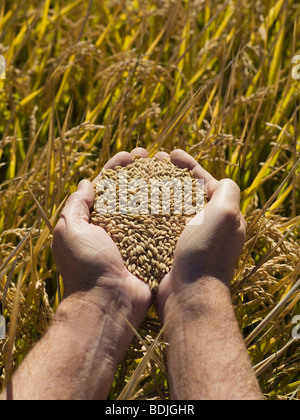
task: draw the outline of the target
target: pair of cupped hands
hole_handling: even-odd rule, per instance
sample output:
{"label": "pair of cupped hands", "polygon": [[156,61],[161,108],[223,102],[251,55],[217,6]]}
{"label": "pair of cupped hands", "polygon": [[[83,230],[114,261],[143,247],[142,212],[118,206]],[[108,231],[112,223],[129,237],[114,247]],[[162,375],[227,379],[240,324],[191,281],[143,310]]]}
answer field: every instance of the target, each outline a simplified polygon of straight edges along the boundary
{"label": "pair of cupped hands", "polygon": [[[90,302],[91,306],[105,311],[107,306],[115,304],[119,307],[129,308],[129,320],[137,329],[143,320],[151,303],[155,301],[159,317],[164,320],[166,308],[171,301],[179,305],[182,300],[187,304],[190,298],[195,299],[195,294],[201,293],[201,288],[196,285],[208,279],[216,279],[228,288],[238,258],[244,245],[246,232],[246,223],[240,211],[240,189],[231,179],[225,179],[218,181],[201,167],[194,158],[182,150],[175,150],[169,154],[165,152],[157,152],[156,157],[161,160],[169,158],[171,162],[181,168],[187,168],[192,171],[195,177],[204,180],[205,190],[209,200],[205,208],[202,223],[186,226],[176,245],[172,269],[161,281],[157,293],[152,293],[148,285],[128,271],[116,245],[104,229],[89,223],[90,211],[95,199],[93,184],[98,177],[92,182],[84,180],[79,183],[78,190],[69,197],[54,232],[52,247],[53,256],[58,270],[64,280],[64,297],[71,299],[73,304],[81,301]],[[118,165],[125,167],[132,162],[134,155],[148,157],[147,151],[142,148],[136,148],[131,153],[120,152],[108,161],[103,169],[112,169]]]}

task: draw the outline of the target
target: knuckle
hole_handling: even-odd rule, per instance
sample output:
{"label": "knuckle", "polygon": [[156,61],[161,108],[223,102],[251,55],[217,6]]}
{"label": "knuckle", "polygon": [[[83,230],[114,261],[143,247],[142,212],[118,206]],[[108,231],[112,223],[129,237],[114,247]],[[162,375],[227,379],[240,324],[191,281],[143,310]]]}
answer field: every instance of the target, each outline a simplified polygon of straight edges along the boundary
{"label": "knuckle", "polygon": [[224,221],[227,223],[236,223],[240,218],[240,213],[236,208],[229,205],[225,205],[222,210],[223,216]]}
{"label": "knuckle", "polygon": [[242,218],[240,211],[238,207],[234,206],[230,203],[220,203],[214,208],[216,216],[219,221],[220,225],[226,227],[230,230],[236,230],[240,227],[241,223],[241,216]]}
{"label": "knuckle", "polygon": [[240,189],[239,187],[232,179],[228,178],[225,178],[219,181],[224,188],[226,187],[226,188],[234,190],[234,189],[238,192],[240,193]]}
{"label": "knuckle", "polygon": [[223,212],[223,222],[226,227],[227,231],[232,235],[241,235],[242,238],[245,239],[247,230],[246,223],[243,217],[241,212],[237,209],[226,207]]}

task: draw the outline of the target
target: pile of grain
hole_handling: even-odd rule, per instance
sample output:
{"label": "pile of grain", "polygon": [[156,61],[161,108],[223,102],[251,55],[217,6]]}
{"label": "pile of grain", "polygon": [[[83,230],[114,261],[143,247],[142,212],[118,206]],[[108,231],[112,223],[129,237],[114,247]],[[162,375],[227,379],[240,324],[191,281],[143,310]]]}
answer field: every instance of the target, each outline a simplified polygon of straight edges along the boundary
{"label": "pile of grain", "polygon": [[[155,158],[147,158],[135,157],[132,164],[125,167],[118,166],[113,169],[103,170],[100,178],[95,186],[95,203],[91,213],[91,223],[98,225],[105,229],[117,245],[127,268],[130,272],[149,284],[151,290],[156,291],[160,281],[170,270],[172,266],[175,247],[178,239],[187,223],[194,215],[202,210],[206,200],[202,192],[202,200],[196,199],[196,188],[199,193],[199,182],[193,176],[192,172],[187,169],[178,168],[168,159],[161,161]],[[179,187],[184,185],[190,187],[181,192],[174,185]],[[158,194],[159,189],[153,186],[159,184],[161,188]],[[126,194],[124,187],[128,188]]]}

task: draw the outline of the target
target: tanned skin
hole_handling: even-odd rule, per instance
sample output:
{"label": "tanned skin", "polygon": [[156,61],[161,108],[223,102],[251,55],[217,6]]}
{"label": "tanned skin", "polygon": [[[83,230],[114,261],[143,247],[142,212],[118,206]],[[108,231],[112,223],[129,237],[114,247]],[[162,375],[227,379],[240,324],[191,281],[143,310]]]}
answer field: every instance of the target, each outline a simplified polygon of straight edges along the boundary
{"label": "tanned skin", "polygon": [[[263,399],[234,314],[229,291],[229,285],[233,270],[245,242],[246,225],[239,208],[240,190],[232,180],[217,181],[209,174],[190,156],[182,150],[175,150],[169,155],[163,151],[156,154],[159,159],[170,158],[175,165],[192,170],[197,178],[203,179],[209,200],[204,212],[204,222],[186,227],[176,246],[173,268],[161,282],[158,293],[154,296],[147,284],[128,272],[116,245],[102,228],[89,224],[89,211],[94,201],[93,183],[85,180],[80,183],[77,190],[68,200],[54,232],[52,251],[58,269],[64,280],[65,296],[56,313],[46,334],[27,356],[0,397],[0,399],[30,400],[59,399],[76,400],[106,399],[119,364],[124,357],[133,337],[132,331],[128,325],[127,320],[138,330],[151,303],[155,300],[159,316],[165,327],[165,340],[168,344],[167,357],[169,379],[172,399]],[[131,164],[134,155],[148,156],[146,149],[138,148],[129,153],[125,152],[118,153],[105,165],[106,169]]]}

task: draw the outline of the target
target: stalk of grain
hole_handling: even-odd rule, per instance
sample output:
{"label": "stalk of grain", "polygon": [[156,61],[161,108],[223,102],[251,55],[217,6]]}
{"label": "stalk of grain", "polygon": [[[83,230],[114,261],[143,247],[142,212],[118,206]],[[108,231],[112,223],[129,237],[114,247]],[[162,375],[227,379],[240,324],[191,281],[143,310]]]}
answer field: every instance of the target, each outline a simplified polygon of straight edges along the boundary
{"label": "stalk of grain", "polygon": [[[197,185],[198,180],[194,178],[193,173],[187,169],[178,168],[168,159],[161,161],[155,158],[143,158],[136,156],[131,164],[125,167],[118,166],[113,169],[103,170],[100,178],[95,186],[95,201],[90,220],[93,224],[98,225],[105,229],[117,245],[127,268],[130,272],[149,284],[151,290],[156,291],[160,281],[170,270],[172,266],[176,243],[187,223],[194,215],[202,210],[206,202],[206,197],[202,200],[197,200]],[[192,186],[186,191],[181,189],[185,185]]]}

